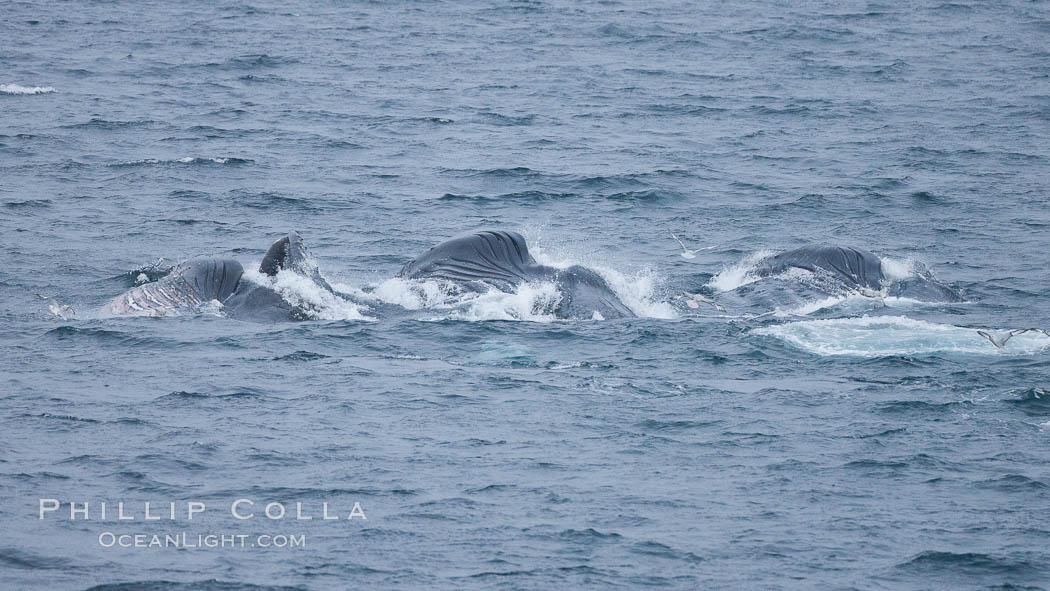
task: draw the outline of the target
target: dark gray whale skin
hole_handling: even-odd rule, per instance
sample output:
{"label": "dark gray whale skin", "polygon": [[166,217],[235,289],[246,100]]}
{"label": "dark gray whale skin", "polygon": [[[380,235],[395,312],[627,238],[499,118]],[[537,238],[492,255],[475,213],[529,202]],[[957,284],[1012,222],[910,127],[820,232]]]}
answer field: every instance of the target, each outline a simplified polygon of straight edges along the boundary
{"label": "dark gray whale skin", "polygon": [[935,280],[929,270],[920,265],[915,270],[915,275],[904,279],[890,279],[884,271],[882,261],[879,257],[865,250],[849,247],[823,246],[808,246],[781,253],[760,261],[755,273],[761,277],[775,276],[793,268],[829,274],[848,286],[879,291],[885,289],[887,295],[932,302],[959,302],[964,300],[957,290]]}
{"label": "dark gray whale skin", "polygon": [[[110,302],[106,308],[109,313],[120,316],[162,316],[183,310],[194,310],[213,300],[222,303],[227,317],[262,322],[306,319],[304,312],[289,304],[274,290],[243,278],[243,266],[237,260],[222,258],[194,259],[178,265],[160,280],[135,287]],[[292,270],[311,278],[327,289],[331,289],[320,275],[298,233],[293,231],[275,242],[266,253],[260,266],[261,273],[271,276],[284,269]]]}
{"label": "dark gray whale skin", "polygon": [[529,253],[525,239],[519,233],[504,231],[484,231],[446,241],[430,249],[403,267],[397,277],[412,279],[432,279],[451,282],[468,291],[482,292],[492,288],[511,293],[520,285],[527,282],[550,281],[557,285],[562,296],[554,312],[555,317],[562,319],[592,319],[596,312],[606,319],[635,317],[634,313],[618,299],[606,281],[595,271],[578,265],[560,269],[540,264]]}

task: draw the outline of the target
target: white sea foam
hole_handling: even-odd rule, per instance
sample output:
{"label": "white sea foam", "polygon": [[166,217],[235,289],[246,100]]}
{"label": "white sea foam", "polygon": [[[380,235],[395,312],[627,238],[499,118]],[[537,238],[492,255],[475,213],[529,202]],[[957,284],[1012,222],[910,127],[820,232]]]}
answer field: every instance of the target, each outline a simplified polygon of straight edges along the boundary
{"label": "white sea foam", "polygon": [[14,95],[31,95],[52,93],[56,92],[56,89],[52,87],[41,87],[37,86],[31,87],[22,86],[17,84],[0,84],[0,93]]}
{"label": "white sea foam", "polygon": [[881,257],[881,267],[884,275],[887,279],[894,280],[904,280],[916,276],[922,268],[921,264],[914,260],[909,258],[905,259],[900,259],[889,257]]}
{"label": "white sea foam", "polygon": [[[876,317],[863,316],[855,318],[798,321],[756,329],[752,333],[779,338],[805,351],[824,356],[845,356],[876,357],[898,355],[917,355],[943,353],[982,354],[1036,354],[1050,349],[1050,338],[1040,334],[1026,334],[1013,337],[1001,351],[977,333],[977,329],[935,323],[903,317],[886,316]],[[985,329],[994,332],[1004,332],[997,329]]]}
{"label": "white sea foam", "polygon": [[719,292],[731,291],[760,279],[754,272],[759,261],[775,254],[772,250],[762,250],[753,253],[734,265],[726,267],[720,272],[711,278],[707,286]]}
{"label": "white sea foam", "polygon": [[898,309],[918,308],[941,305],[935,302],[925,302],[909,298],[892,296],[886,297],[876,296],[876,297],[855,293],[845,295],[831,296],[784,310],[778,307],[772,314],[777,317],[806,316],[820,311],[834,308],[841,313],[862,313],[870,310],[874,307],[882,307]]}
{"label": "white sea foam", "polygon": [[829,296],[829,297],[816,301],[806,303],[794,308],[784,310],[778,307],[774,310],[773,315],[778,317],[801,316],[805,316],[826,309],[841,306],[847,303],[848,300],[855,299],[862,299],[867,300],[864,304],[870,307],[870,299],[859,296]]}
{"label": "white sea foam", "polygon": [[165,159],[149,158],[120,162],[115,166],[130,166],[168,164],[207,164],[209,163],[218,164],[242,163],[246,160],[236,158],[222,157],[183,157],[174,159]]}
{"label": "white sea foam", "polygon": [[300,309],[310,318],[320,320],[375,320],[363,314],[368,308],[334,294],[307,277],[289,270],[280,270],[274,278],[253,269],[246,269],[243,276],[248,280],[275,290],[286,302]]}
{"label": "white sea foam", "polygon": [[[366,295],[374,300],[396,305],[412,310],[435,310],[448,311],[445,317],[471,321],[490,320],[519,320],[541,322],[555,321],[554,311],[561,298],[561,294],[553,282],[539,282],[522,284],[511,294],[492,288],[483,292],[464,291],[453,283],[428,280],[414,280],[399,278],[392,278],[379,283]],[[335,288],[341,292],[346,286],[336,284]]]}
{"label": "white sea foam", "polygon": [[218,316],[222,316],[224,313],[224,307],[222,303],[217,300],[213,299],[200,305],[198,311],[203,314]]}
{"label": "white sea foam", "polygon": [[399,278],[391,278],[380,283],[370,292],[370,296],[382,302],[393,304],[412,310],[431,308],[449,308],[464,302],[464,298],[471,298],[477,295],[472,293],[463,294],[454,285],[444,282],[429,280],[424,281]]}
{"label": "white sea foam", "polygon": [[533,359],[533,354],[529,347],[521,344],[488,341],[482,344],[481,351],[478,357],[483,360],[490,361],[519,360],[529,360]]}
{"label": "white sea foam", "polygon": [[557,319],[554,312],[562,296],[556,285],[550,282],[523,283],[511,294],[492,289],[470,300],[467,305],[454,310],[451,315],[452,318],[470,321],[503,320],[513,320],[537,322],[551,322]]}

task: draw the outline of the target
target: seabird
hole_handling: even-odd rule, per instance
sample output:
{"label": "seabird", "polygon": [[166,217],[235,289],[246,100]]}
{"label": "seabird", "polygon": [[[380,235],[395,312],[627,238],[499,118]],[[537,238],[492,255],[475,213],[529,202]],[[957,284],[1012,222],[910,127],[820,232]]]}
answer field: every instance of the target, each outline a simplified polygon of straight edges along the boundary
{"label": "seabird", "polygon": [[1009,339],[1016,335],[1031,332],[1039,332],[1050,338],[1050,330],[1039,328],[1024,328],[1020,329],[1014,329],[1007,332],[1000,338],[982,330],[975,331],[980,335],[986,338],[998,349],[1003,349]]}
{"label": "seabird", "polygon": [[695,253],[712,249],[716,246],[710,246],[697,249],[693,250],[688,249],[680,239],[672,232],[671,234],[674,239],[682,246],[683,252],[679,255],[686,259],[691,259],[695,258]]}
{"label": "seabird", "polygon": [[36,295],[42,299],[46,300],[50,300],[48,308],[49,312],[58,319],[67,320],[72,316],[75,316],[75,310],[69,305],[61,303],[56,299],[37,293]]}
{"label": "seabird", "polygon": [[722,306],[712,299],[702,295],[704,294],[683,292],[684,293],[674,296],[674,300],[684,299],[687,306],[694,309],[698,308],[700,303],[711,305],[719,311],[724,313],[727,310]]}

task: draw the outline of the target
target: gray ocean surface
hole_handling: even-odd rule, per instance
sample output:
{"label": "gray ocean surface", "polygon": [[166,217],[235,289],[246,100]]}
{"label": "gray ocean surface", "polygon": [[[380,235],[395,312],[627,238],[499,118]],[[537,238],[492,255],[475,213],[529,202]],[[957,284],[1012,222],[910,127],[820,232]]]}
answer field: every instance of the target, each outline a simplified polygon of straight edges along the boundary
{"label": "gray ocean surface", "polygon": [[[1044,2],[432,2],[14,2],[0,9],[0,588],[68,590],[747,588],[776,589],[1050,588],[1050,341],[1037,334],[1017,336],[1000,352],[975,331],[1050,326],[1050,3]],[[105,303],[164,265],[196,256],[228,256],[253,268],[272,241],[291,229],[300,231],[328,280],[349,297],[316,301],[316,319],[276,325],[236,321],[217,311],[160,318],[110,318],[98,312]],[[442,240],[480,229],[519,230],[542,261],[599,268],[639,318],[561,322],[536,311],[550,286],[464,301],[392,278],[406,262]],[[687,308],[674,294],[700,291],[717,300],[749,282],[748,265],[760,254],[811,244],[854,245],[906,266],[919,261],[964,294],[965,303],[935,304],[850,297],[757,317],[758,310]],[[101,534],[304,534],[306,548],[125,548],[100,545]],[[91,520],[69,520],[68,508],[38,519],[39,498],[91,503]],[[145,501],[179,504],[177,520],[143,521]],[[254,500],[255,519],[235,520],[228,507],[240,497]],[[368,519],[322,521],[322,501],[344,518],[358,502]],[[282,521],[260,517],[270,501],[288,506]],[[671,231],[691,247],[715,246],[684,259]],[[112,519],[118,501],[126,502],[136,521]],[[185,519],[188,501],[207,503],[206,514]],[[56,317],[41,294],[73,309]],[[110,519],[97,520],[100,501],[111,502]],[[292,520],[296,501],[314,520]]]}

